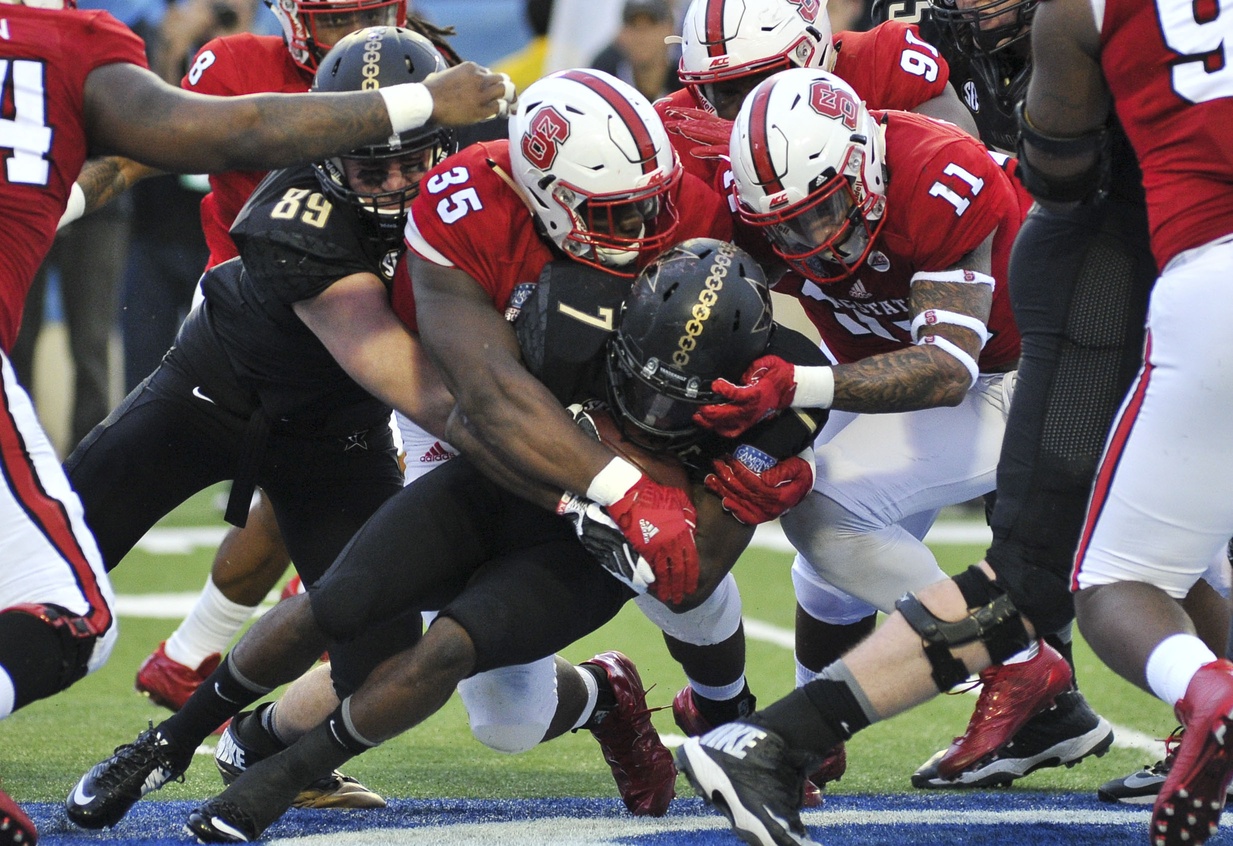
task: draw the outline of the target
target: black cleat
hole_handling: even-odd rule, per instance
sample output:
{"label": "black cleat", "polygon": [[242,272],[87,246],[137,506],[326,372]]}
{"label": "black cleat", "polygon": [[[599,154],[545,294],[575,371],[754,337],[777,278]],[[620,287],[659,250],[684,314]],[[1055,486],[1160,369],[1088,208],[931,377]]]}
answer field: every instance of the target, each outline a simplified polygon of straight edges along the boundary
{"label": "black cleat", "polygon": [[261,835],[262,830],[249,813],[234,803],[215,798],[210,800],[190,813],[185,826],[186,832],[202,843],[226,843],[251,842]]}
{"label": "black cleat", "polygon": [[66,813],[73,823],[83,828],[98,829],[116,825],[140,798],[174,780],[181,780],[191,761],[193,750],[176,750],[151,723],[150,728],[140,734],[133,743],[117,747],[111,757],[95,766],[81,778],[65,802]]}
{"label": "black cleat", "polygon": [[1041,768],[1062,766],[1072,767],[1088,756],[1103,756],[1113,742],[1113,731],[1107,720],[1095,713],[1079,691],[1071,690],[1058,695],[1054,706],[1034,716],[1017,731],[1007,744],[950,779],[943,778],[938,770],[938,763],[947,750],[937,752],[911,776],[913,787],[924,789],[984,788],[994,786],[1008,786],[1015,780]]}
{"label": "black cleat", "polygon": [[723,725],[700,738],[690,738],[677,750],[676,763],[700,796],[727,817],[737,835],[753,846],[819,846],[809,836],[800,818],[806,770],[816,767],[817,759],[795,765],[782,739],[770,730],[744,722],[734,722]]}

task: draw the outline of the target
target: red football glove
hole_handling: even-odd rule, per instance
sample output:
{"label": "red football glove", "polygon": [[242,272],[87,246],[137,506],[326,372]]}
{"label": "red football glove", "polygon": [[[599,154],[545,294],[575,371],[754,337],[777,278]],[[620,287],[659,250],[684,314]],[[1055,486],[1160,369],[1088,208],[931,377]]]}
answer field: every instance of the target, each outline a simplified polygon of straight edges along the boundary
{"label": "red football glove", "polygon": [[813,463],[798,456],[779,461],[776,465],[757,474],[731,455],[713,461],[715,473],[707,475],[704,481],[706,488],[719,497],[724,508],[743,524],[755,525],[775,519],[802,501],[812,489],[815,477]]}
{"label": "red football glove", "polygon": [[775,356],[765,356],[754,361],[742,377],[743,385],[735,385],[722,378],[711,383],[714,391],[726,398],[727,402],[702,406],[693,416],[694,423],[713,430],[723,437],[735,438],[756,424],[777,414],[781,410],[791,406],[796,389],[793,365]]}
{"label": "red football glove", "polygon": [[695,145],[690,151],[691,156],[701,159],[726,157],[729,153],[730,138],[734,122],[721,118],[717,115],[702,109],[679,107],[666,109],[663,119],[664,125],[669,134],[674,134],[684,138]]}
{"label": "red football glove", "polygon": [[699,561],[695,535],[697,519],[696,510],[685,490],[659,485],[645,475],[618,501],[606,508],[634,550],[648,561],[656,577],[649,590],[659,599],[679,603],[697,588],[699,577]]}

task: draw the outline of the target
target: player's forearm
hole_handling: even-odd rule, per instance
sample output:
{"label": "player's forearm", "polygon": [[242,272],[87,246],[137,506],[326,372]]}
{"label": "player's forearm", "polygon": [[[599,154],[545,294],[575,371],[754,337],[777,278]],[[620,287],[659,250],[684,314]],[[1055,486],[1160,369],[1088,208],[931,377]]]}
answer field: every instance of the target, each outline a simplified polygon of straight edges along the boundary
{"label": "player's forearm", "polygon": [[445,434],[446,440],[463,454],[487,476],[502,487],[514,494],[549,510],[554,510],[562,492],[549,486],[534,482],[502,461],[488,446],[468,429],[464,416],[456,411],[449,419]]}

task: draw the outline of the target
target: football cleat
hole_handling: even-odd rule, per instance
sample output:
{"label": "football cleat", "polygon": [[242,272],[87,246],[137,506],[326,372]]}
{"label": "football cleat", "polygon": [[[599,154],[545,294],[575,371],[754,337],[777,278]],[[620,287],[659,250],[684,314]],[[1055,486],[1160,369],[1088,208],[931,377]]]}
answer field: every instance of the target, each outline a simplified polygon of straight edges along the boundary
{"label": "football cleat", "polygon": [[663,816],[675,794],[676,770],[671,753],[663,744],[651,721],[643,685],[635,664],[621,652],[609,651],[596,656],[585,663],[600,667],[606,674],[617,704],[591,731],[599,743],[605,759],[609,765],[625,805],[635,815]]}
{"label": "football cleat", "polygon": [[[336,771],[317,780],[300,792],[292,802],[292,807],[321,809],[328,808],[357,809],[385,808],[387,804],[383,797],[365,786],[356,779]],[[214,759],[223,783],[229,786],[249,767],[266,757],[258,750],[243,742],[239,735],[237,728],[244,719],[255,718],[250,710],[241,714],[231,722],[223,732],[216,747]],[[257,708],[257,715],[268,705]]]}
{"label": "football cleat", "polygon": [[1155,800],[1149,832],[1152,846],[1179,846],[1204,843],[1216,830],[1233,776],[1233,755],[1230,750],[1230,730],[1233,725],[1233,662],[1221,658],[1202,666],[1190,681],[1185,696],[1175,705],[1175,713],[1186,730],[1178,747],[1170,770]]}
{"label": "football cleat", "polygon": [[38,835],[35,825],[25,813],[5,791],[0,790],[0,846],[32,846],[37,843]]}
{"label": "football cleat", "polygon": [[[803,806],[808,808],[819,807],[824,803],[823,788],[827,783],[839,780],[846,770],[846,746],[841,742],[825,757],[817,770],[805,780]],[[714,728],[697,707],[692,687],[687,686],[678,692],[673,701],[673,714],[675,723],[687,736],[694,737],[704,735]]]}
{"label": "football cleat", "polygon": [[1088,756],[1103,756],[1113,742],[1114,734],[1108,721],[1096,714],[1079,691],[1071,690],[1057,695],[1055,706],[1035,715],[1016,732],[1008,743],[986,756],[971,767],[948,779],[939,774],[939,762],[950,750],[944,749],[935,754],[912,775],[911,782],[915,788],[980,788],[1008,784],[1038,769],[1058,766],[1073,767]]}
{"label": "football cleat", "polygon": [[66,813],[70,820],[80,827],[92,829],[114,826],[140,798],[174,780],[181,780],[192,759],[193,749],[183,750],[174,748],[152,724],[131,743],[117,747],[112,756],[96,765],[81,778],[65,801]]}
{"label": "football cleat", "polygon": [[180,663],[166,655],[165,641],[160,643],[157,649],[145,659],[136,674],[135,689],[147,696],[155,703],[172,711],[179,711],[197,688],[218,666],[222,656],[218,653],[211,654],[195,669]]}
{"label": "football cleat", "polygon": [[996,754],[1034,716],[1052,706],[1059,694],[1072,688],[1073,674],[1065,659],[1045,642],[1039,640],[1039,652],[1033,659],[1017,663],[991,666],[979,674],[982,690],[964,734],[956,739],[936,762],[937,773],[942,779],[953,780],[961,773],[982,766],[986,759]]}
{"label": "football cleat", "polygon": [[1103,784],[1097,791],[1098,798],[1103,801],[1127,804],[1144,804],[1153,803],[1171,769],[1177,753],[1177,748],[1184,734],[1184,728],[1179,726],[1164,740],[1165,748],[1165,756],[1162,760],[1146,765],[1141,769],[1123,777],[1113,779]]}
{"label": "football cleat", "polygon": [[226,843],[251,842],[261,835],[262,830],[248,812],[233,803],[215,798],[210,800],[190,813],[185,825],[185,832],[202,843]]}
{"label": "football cleat", "polygon": [[758,846],[816,846],[799,818],[805,778],[804,767],[792,765],[786,745],[777,734],[761,727],[742,722],[730,722],[699,738],[689,738],[677,750],[677,764],[703,800],[727,817],[735,833],[748,843]]}

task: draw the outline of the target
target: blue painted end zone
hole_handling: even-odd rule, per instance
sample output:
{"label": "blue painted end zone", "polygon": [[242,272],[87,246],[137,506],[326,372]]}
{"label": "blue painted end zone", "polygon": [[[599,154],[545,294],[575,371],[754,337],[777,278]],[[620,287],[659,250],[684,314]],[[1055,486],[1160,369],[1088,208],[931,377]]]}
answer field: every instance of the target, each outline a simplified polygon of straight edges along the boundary
{"label": "blue painted end zone", "polygon": [[[370,844],[432,843],[436,844],[495,843],[507,846],[556,843],[637,846],[740,845],[721,818],[693,797],[676,800],[669,815],[659,820],[631,818],[617,800],[392,800],[388,809],[377,811],[292,811],[268,831],[262,840],[322,844]],[[814,837],[828,846],[913,846],[932,843],[941,846],[1068,846],[1115,846],[1147,842],[1147,809],[1104,804],[1085,795],[1005,791],[976,794],[936,793],[883,796],[834,796],[823,809],[804,815]],[[59,805],[38,802],[25,807],[40,828],[43,845],[96,843],[181,844],[192,842],[181,826],[195,802],[150,800],[140,803],[114,831],[86,832],[69,825]],[[1222,833],[1209,841],[1213,845],[1233,843],[1233,836]]]}

